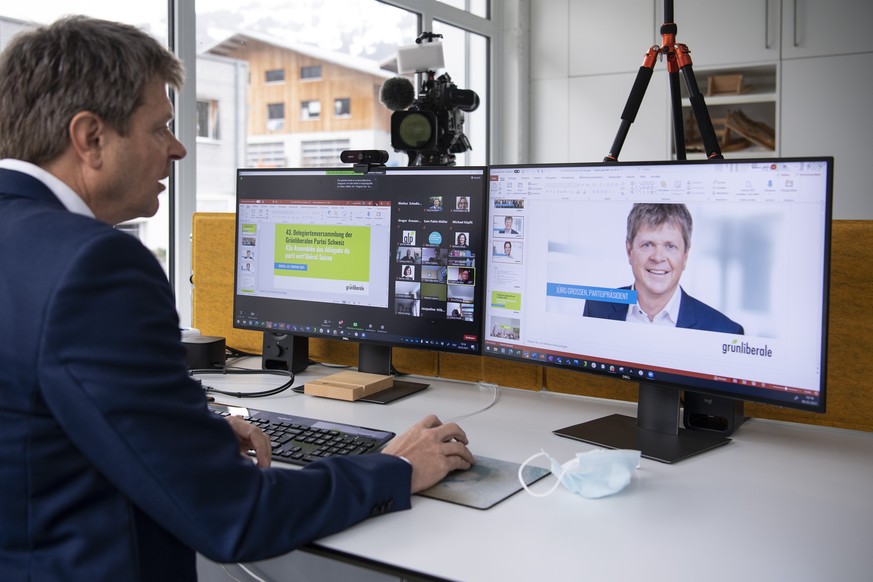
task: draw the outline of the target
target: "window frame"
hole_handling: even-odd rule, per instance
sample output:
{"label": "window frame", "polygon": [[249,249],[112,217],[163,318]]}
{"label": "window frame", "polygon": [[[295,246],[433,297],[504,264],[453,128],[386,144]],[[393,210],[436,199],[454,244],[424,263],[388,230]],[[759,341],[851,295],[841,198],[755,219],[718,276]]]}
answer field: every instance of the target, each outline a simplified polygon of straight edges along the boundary
{"label": "window frame", "polygon": [[[319,81],[323,79],[323,66],[319,64],[320,65],[316,65],[300,66],[300,75],[299,80],[302,82],[310,82]],[[308,71],[315,71],[319,74],[311,76],[304,74]]]}
{"label": "window frame", "polygon": [[[267,103],[266,128],[267,132],[278,131],[284,131],[287,118],[287,110],[285,102],[273,102],[271,103]],[[281,108],[282,117],[273,117],[274,113],[278,112],[279,108]]]}
{"label": "window frame", "polygon": [[[344,119],[352,117],[351,105],[352,101],[350,97],[338,97],[334,99],[334,103],[333,114],[334,118]],[[340,108],[343,110],[338,112],[337,107],[338,102],[344,105]]]}
{"label": "window frame", "polygon": [[[284,68],[280,68],[276,69],[269,69],[264,71],[264,84],[275,85],[284,84],[286,81],[286,72]],[[271,73],[281,73],[281,78],[274,79],[270,79]]]}
{"label": "window frame", "polygon": [[[321,101],[318,99],[305,99],[300,101],[300,121],[317,121],[322,118],[321,113],[322,115]],[[317,111],[313,115],[311,104],[317,104]]]}

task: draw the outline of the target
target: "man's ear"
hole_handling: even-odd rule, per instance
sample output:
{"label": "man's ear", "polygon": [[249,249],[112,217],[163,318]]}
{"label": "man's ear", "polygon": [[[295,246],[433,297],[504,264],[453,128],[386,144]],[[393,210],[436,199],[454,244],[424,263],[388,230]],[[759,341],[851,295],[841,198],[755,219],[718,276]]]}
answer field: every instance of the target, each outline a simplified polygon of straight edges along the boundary
{"label": "man's ear", "polygon": [[102,165],[107,126],[100,116],[88,111],[83,111],[76,114],[71,120],[69,126],[69,134],[72,148],[80,159],[92,168],[97,169]]}

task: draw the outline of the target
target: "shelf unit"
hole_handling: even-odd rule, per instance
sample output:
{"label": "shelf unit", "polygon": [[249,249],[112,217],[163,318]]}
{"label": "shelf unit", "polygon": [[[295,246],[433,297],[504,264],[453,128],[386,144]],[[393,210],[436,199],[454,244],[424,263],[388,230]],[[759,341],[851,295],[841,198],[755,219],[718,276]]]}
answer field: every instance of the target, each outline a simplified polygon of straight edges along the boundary
{"label": "shelf unit", "polygon": [[[741,67],[695,70],[697,84],[703,94],[709,115],[719,139],[719,144],[725,157],[741,157],[770,156],[778,154],[778,117],[777,64]],[[685,128],[686,149],[688,157],[701,157],[705,154],[683,79],[681,83],[683,120]],[[675,142],[672,148],[675,157]]]}

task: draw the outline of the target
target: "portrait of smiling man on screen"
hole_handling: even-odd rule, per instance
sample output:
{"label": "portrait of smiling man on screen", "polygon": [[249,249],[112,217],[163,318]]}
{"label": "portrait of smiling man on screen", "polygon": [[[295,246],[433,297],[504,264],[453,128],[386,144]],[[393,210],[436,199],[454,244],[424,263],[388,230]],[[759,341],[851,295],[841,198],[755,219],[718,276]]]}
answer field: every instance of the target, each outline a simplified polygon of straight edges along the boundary
{"label": "portrait of smiling man on screen", "polygon": [[680,278],[686,267],[691,244],[692,218],[685,204],[634,204],[627,221],[626,251],[634,277],[633,285],[625,288],[636,292],[636,302],[631,304],[590,300],[586,301],[582,316],[736,334],[744,334],[743,327],[715,309],[689,295],[680,287]]}

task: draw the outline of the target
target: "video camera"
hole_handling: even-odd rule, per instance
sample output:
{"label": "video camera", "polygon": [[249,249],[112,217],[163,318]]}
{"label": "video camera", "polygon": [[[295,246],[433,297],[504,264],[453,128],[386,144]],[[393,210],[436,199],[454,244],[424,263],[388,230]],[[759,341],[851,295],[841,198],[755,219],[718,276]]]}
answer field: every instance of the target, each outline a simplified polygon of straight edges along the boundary
{"label": "video camera", "polygon": [[435,40],[443,36],[425,32],[416,41],[416,45],[399,49],[397,59],[399,73],[416,72],[420,78],[420,86],[417,99],[412,83],[404,77],[396,77],[385,82],[380,93],[380,99],[385,106],[394,111],[391,120],[391,146],[398,151],[405,151],[409,157],[409,165],[454,166],[455,155],[471,149],[470,142],[463,132],[464,112],[472,112],[479,107],[479,96],[472,90],[459,89],[447,72],[437,77],[433,69],[443,66],[442,45]]}

